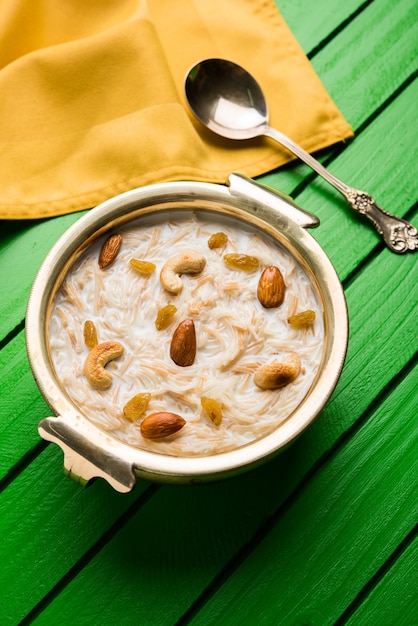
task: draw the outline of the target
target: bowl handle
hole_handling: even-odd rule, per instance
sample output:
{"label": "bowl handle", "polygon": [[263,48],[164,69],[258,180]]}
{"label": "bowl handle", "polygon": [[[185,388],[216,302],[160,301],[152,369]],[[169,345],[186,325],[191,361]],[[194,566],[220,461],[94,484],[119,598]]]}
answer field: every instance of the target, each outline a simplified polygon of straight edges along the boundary
{"label": "bowl handle", "polygon": [[252,205],[249,212],[259,211],[259,205],[265,205],[271,208],[283,221],[282,226],[286,227],[288,222],[293,222],[304,228],[314,228],[318,226],[320,222],[319,218],[313,214],[299,207],[291,197],[280,191],[266,185],[258,183],[242,174],[233,173],[228,176],[227,182],[231,195],[238,195],[246,199],[251,198],[256,204]]}
{"label": "bowl handle", "polygon": [[[104,433],[95,429],[94,437],[95,443],[91,442],[81,431],[80,425],[73,424],[71,419],[59,416],[46,418],[39,422],[38,431],[43,439],[58,444],[64,452],[64,468],[67,475],[80,484],[86,486],[92,479],[100,477],[105,479],[115,490],[125,493],[131,491],[137,481],[133,469],[133,464],[115,453],[111,439]],[[96,428],[90,424],[90,428]]]}

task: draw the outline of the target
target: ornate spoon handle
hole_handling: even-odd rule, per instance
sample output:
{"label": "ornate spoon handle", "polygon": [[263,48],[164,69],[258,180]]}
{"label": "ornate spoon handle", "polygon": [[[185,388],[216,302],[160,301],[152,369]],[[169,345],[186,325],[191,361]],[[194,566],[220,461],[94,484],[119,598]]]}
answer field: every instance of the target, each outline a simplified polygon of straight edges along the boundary
{"label": "ornate spoon handle", "polygon": [[366,192],[360,191],[351,187],[347,192],[343,194],[353,209],[367,217],[372,223],[377,231],[383,238],[389,248],[394,252],[401,253],[418,249],[418,231],[413,225],[402,219],[392,215],[379,207],[371,196]]}
{"label": "ornate spoon handle", "polygon": [[278,142],[308,165],[343,195],[354,210],[367,217],[392,251],[399,253],[404,253],[408,251],[418,250],[418,231],[412,224],[387,212],[379,207],[374,200],[368,193],[351,187],[336,177],[324,167],[313,157],[285,135],[269,126],[265,126],[262,133]]}

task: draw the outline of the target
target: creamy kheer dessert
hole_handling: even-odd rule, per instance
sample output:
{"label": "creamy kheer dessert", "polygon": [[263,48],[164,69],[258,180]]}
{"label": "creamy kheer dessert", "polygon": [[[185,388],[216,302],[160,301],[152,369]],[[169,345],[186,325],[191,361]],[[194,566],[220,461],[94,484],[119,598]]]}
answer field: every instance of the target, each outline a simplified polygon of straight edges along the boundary
{"label": "creamy kheer dessert", "polygon": [[165,454],[180,456],[208,455],[232,450],[269,434],[288,418],[305,397],[314,381],[322,359],[324,340],[323,312],[316,290],[304,269],[286,249],[272,239],[240,221],[203,212],[169,212],[161,216],[140,218],[95,241],[71,267],[54,299],[49,326],[51,358],[59,381],[72,401],[91,422],[131,446]]}

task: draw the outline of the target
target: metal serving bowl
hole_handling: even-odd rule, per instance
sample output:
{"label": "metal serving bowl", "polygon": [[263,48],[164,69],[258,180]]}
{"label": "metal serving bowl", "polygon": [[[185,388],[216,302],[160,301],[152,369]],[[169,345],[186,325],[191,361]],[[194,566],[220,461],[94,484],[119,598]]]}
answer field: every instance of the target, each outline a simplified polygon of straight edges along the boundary
{"label": "metal serving bowl", "polygon": [[[103,203],[78,220],[57,242],[45,259],[34,282],[27,309],[26,337],[29,360],[37,384],[56,417],[47,417],[39,423],[39,432],[42,437],[59,445],[63,449],[65,471],[82,485],[97,477],[105,478],[117,491],[126,492],[132,489],[138,476],[153,481],[176,483],[196,483],[230,476],[256,466],[272,457],[294,440],[318,415],[334,390],[344,363],[348,338],[348,316],[343,290],[334,268],[323,250],[305,228],[318,226],[318,218],[297,207],[291,198],[237,174],[230,174],[226,186],[200,182],[178,182],[157,184],[126,192]],[[232,451],[200,457],[178,457],[141,450],[122,442],[92,423],[70,399],[57,378],[51,359],[48,343],[48,326],[53,300],[67,272],[74,262],[91,243],[108,231],[146,214],[164,213],[171,209],[210,212],[220,215],[229,215],[258,229],[281,244],[303,267],[316,287],[324,311],[325,343],[319,371],[307,395],[291,416],[265,437]]]}

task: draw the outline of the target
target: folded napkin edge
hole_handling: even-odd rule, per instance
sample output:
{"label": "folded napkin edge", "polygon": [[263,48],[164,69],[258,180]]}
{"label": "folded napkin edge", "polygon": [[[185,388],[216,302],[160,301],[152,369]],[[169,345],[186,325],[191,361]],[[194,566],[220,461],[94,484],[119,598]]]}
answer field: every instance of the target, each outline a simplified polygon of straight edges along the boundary
{"label": "folded napkin edge", "polygon": [[[84,192],[77,196],[73,194],[50,200],[35,201],[28,203],[0,203],[0,219],[13,220],[42,219],[90,209],[113,197],[130,190],[158,183],[180,181],[207,182],[217,184],[225,184],[229,174],[236,171],[253,178],[269,173],[296,159],[292,154],[279,147],[271,147],[268,156],[225,172],[225,168],[218,170],[192,167],[178,164],[151,171]],[[343,120],[339,120],[333,126],[335,137],[331,137],[328,129],[304,141],[302,146],[308,153],[314,153],[344,143],[355,135],[350,125]]]}

